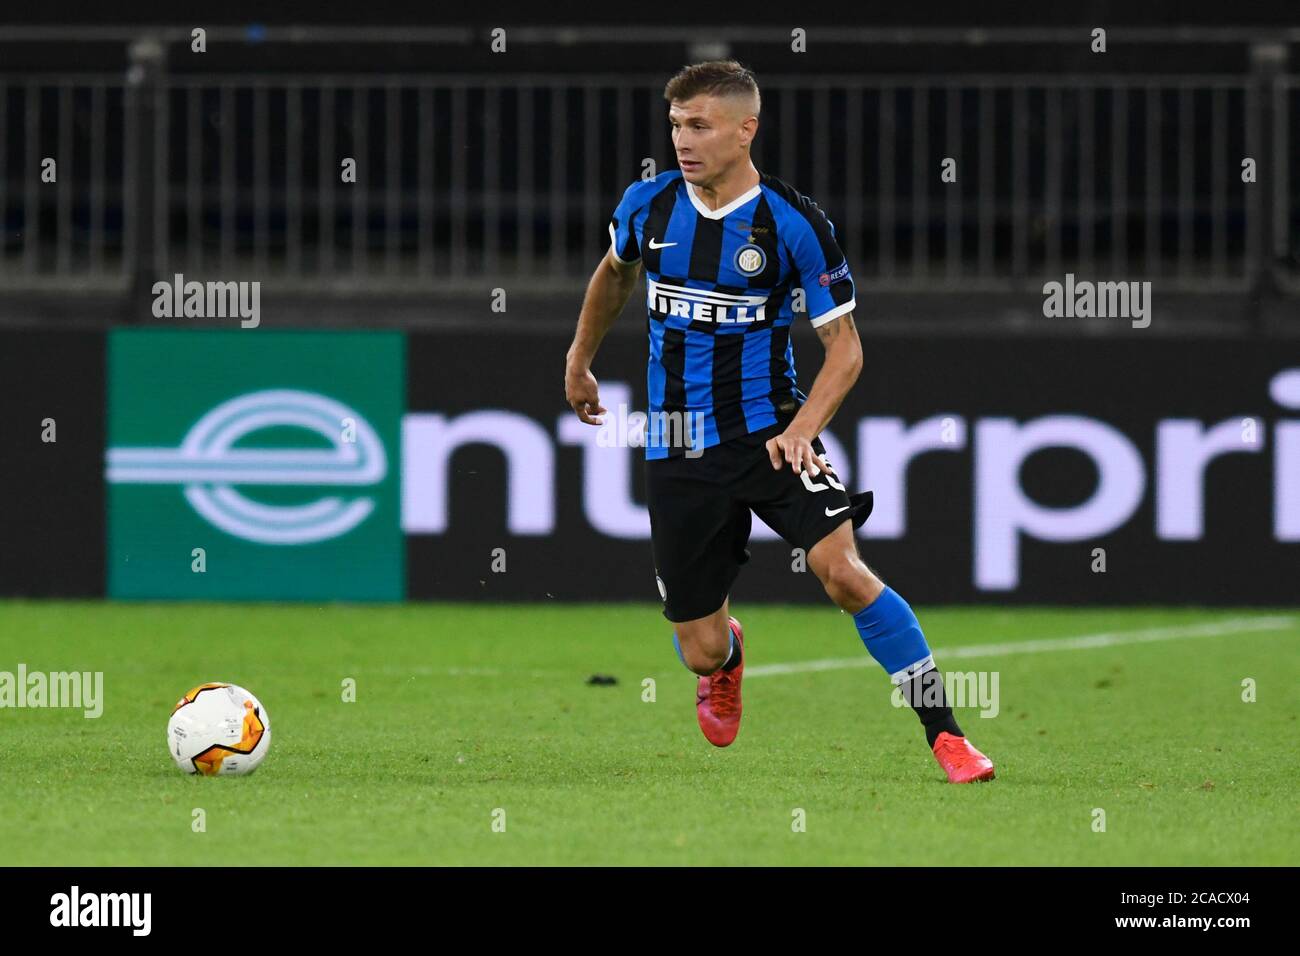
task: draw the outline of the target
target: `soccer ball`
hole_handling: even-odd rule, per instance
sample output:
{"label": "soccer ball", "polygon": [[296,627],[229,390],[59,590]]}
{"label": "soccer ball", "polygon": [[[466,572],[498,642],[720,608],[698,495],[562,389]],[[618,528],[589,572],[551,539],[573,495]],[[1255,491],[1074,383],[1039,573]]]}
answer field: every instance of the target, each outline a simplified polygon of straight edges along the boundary
{"label": "soccer ball", "polygon": [[268,753],[271,737],[270,719],[260,701],[244,688],[229,683],[213,682],[194,687],[177,702],[168,724],[168,744],[170,752],[180,769],[190,774],[198,773],[209,776],[247,774],[256,769]]}

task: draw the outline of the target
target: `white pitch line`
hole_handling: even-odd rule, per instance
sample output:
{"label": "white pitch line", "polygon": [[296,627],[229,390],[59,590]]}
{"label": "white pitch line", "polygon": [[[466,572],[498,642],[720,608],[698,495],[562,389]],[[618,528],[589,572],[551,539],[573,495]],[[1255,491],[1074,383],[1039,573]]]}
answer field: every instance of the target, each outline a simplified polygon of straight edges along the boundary
{"label": "white pitch line", "polygon": [[[1297,618],[1280,616],[1273,617],[1235,618],[1199,625],[1171,626],[1131,631],[1109,632],[1088,635],[975,645],[934,650],[933,654],[938,663],[956,658],[999,656],[1065,650],[1077,650],[1196,637],[1208,637],[1239,633],[1284,630],[1294,626]],[[877,667],[876,663],[865,651],[861,656],[850,658],[841,658],[747,666],[745,670],[745,677],[780,675],[844,669]]]}

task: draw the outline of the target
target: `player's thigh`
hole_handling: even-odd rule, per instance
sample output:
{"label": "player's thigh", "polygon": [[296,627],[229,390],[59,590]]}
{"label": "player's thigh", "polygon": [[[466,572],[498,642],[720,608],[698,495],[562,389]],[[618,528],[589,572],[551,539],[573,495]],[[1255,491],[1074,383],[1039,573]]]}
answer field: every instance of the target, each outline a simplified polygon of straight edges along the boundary
{"label": "player's thigh", "polygon": [[651,523],[652,548],[659,591],[667,618],[675,623],[709,618],[721,609],[740,568],[749,558],[747,547],[751,520],[749,510],[736,502],[725,484],[689,478],[690,462],[675,462],[660,469],[656,461],[647,466],[647,502]]}

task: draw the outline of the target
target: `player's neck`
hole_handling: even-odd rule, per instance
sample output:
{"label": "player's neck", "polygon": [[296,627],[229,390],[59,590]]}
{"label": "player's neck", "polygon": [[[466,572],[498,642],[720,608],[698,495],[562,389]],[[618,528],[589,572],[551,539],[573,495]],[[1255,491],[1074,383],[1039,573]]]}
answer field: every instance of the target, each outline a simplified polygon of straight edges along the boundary
{"label": "player's neck", "polygon": [[758,185],[761,180],[760,174],[751,162],[742,168],[738,168],[725,179],[714,180],[708,187],[688,184],[688,188],[693,188],[696,196],[710,209],[716,210],[724,207]]}

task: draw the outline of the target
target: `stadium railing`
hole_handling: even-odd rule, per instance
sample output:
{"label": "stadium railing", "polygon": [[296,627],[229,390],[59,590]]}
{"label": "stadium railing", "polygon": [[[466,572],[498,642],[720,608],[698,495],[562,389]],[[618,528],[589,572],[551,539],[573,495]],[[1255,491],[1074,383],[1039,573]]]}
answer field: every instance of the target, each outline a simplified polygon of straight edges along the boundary
{"label": "stadium railing", "polygon": [[[607,241],[607,221],[624,187],[641,175],[674,167],[660,76],[521,74],[472,75],[342,74],[191,75],[167,73],[156,45],[140,42],[126,74],[0,75],[0,289],[129,289],[180,274],[253,279],[285,291],[386,292],[475,291],[502,285],[539,292],[578,290]],[[1242,75],[767,75],[756,163],[813,196],[832,218],[864,290],[911,292],[1022,292],[1071,271],[1082,277],[1152,279],[1177,292],[1245,292],[1271,275],[1282,289],[1295,292],[1300,209],[1290,185],[1300,85],[1265,43]],[[1242,182],[1245,160],[1255,160],[1257,182]],[[355,181],[346,181],[345,159],[356,162]]]}

